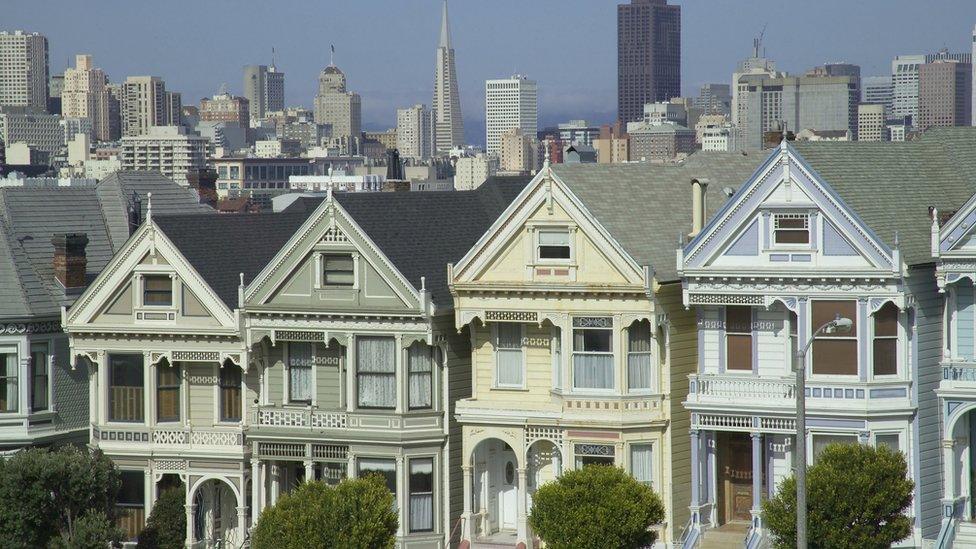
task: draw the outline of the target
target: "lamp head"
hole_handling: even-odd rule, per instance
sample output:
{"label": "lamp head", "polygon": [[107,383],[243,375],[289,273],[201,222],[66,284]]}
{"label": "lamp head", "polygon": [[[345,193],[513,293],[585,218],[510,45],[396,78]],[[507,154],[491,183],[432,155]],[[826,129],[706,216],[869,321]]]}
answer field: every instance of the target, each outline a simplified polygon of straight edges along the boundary
{"label": "lamp head", "polygon": [[851,332],[853,326],[853,322],[850,318],[842,317],[838,314],[833,321],[831,321],[825,331],[832,334],[847,334]]}

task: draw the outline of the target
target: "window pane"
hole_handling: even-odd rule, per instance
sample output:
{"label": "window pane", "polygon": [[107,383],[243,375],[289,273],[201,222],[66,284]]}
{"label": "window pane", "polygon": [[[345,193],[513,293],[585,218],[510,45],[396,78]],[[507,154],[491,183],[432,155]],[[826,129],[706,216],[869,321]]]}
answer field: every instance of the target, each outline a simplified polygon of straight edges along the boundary
{"label": "window pane", "polygon": [[18,363],[16,353],[10,352],[0,353],[0,412],[18,412]]}
{"label": "window pane", "polygon": [[392,493],[396,494],[396,472],[394,460],[367,458],[362,458],[358,460],[359,471],[358,476],[362,478],[372,474],[380,475],[385,481],[388,488]]}
{"label": "window pane", "polygon": [[753,365],[752,358],[752,335],[741,335],[731,334],[726,336],[727,344],[727,354],[726,361],[728,370],[742,370],[747,371],[752,370]]}
{"label": "window pane", "polygon": [[612,330],[602,329],[574,329],[574,351],[579,352],[603,352],[607,353],[612,352]]}
{"label": "window pane", "polygon": [[880,308],[874,315],[874,320],[875,336],[889,336],[893,337],[897,336],[898,312],[898,308],[894,304],[889,302]]}
{"label": "window pane", "polygon": [[873,343],[873,367],[874,375],[897,375],[897,338],[876,338]]}
{"label": "window pane", "polygon": [[780,229],[775,231],[775,243],[780,244],[809,244],[809,231],[805,229],[803,230],[788,230]]}
{"label": "window pane", "polygon": [[120,471],[121,487],[117,500],[119,511],[118,524],[124,532],[127,539],[135,539],[144,526],[145,517],[144,506],[144,494],[145,490],[144,483],[144,474],[140,471]]}
{"label": "window pane", "polygon": [[569,246],[539,246],[539,259],[571,259],[571,252]]}
{"label": "window pane", "polygon": [[[834,301],[819,300],[813,301],[812,308],[812,323],[811,330],[816,330],[826,323],[835,319],[838,314],[842,317],[850,319],[853,323],[850,333],[841,337],[856,337],[857,327],[856,301],[852,300]],[[829,337],[835,337],[833,334]]]}
{"label": "window pane", "polygon": [[150,306],[168,306],[172,305],[172,281],[169,276],[151,275],[143,276],[144,294],[143,304]]}
{"label": "window pane", "polygon": [[613,366],[613,359],[612,355],[585,355],[574,354],[573,358],[574,376],[574,386],[580,388],[613,389],[614,385]]}
{"label": "window pane", "polygon": [[130,354],[132,355],[110,355],[110,419],[114,421],[127,421],[140,422],[144,420],[144,384],[143,355]]}
{"label": "window pane", "polygon": [[522,345],[522,325],[514,323],[499,323],[497,326],[497,344],[498,348],[511,349],[521,349]]}
{"label": "window pane", "polygon": [[900,451],[899,436],[896,432],[889,434],[876,434],[876,446],[880,448],[884,446],[896,452]]}
{"label": "window pane", "polygon": [[827,445],[836,443],[843,444],[853,444],[857,442],[857,437],[852,435],[812,435],[812,444],[814,463]]}
{"label": "window pane", "polygon": [[751,334],[752,328],[752,308],[747,306],[727,306],[725,309],[725,325],[726,333],[733,334]]}
{"label": "window pane", "polygon": [[410,491],[409,512],[409,526],[411,532],[433,531],[433,459],[410,459],[410,474],[409,487]]}
{"label": "window pane", "polygon": [[420,342],[416,342],[408,348],[408,377],[409,405],[410,409],[427,408],[431,407],[432,399],[433,347]]}
{"label": "window pane", "polygon": [[628,353],[628,386],[632,389],[654,389],[653,384],[652,361],[650,353]]}
{"label": "window pane", "polygon": [[289,390],[290,394],[290,400],[301,402],[311,402],[313,364],[314,364],[312,343],[288,343]]}
{"label": "window pane", "polygon": [[500,349],[496,351],[497,369],[497,381],[499,385],[522,385],[522,354],[521,350],[512,350]]}
{"label": "window pane", "polygon": [[631,474],[637,480],[648,485],[652,484],[653,476],[652,446],[648,444],[635,445],[630,446],[631,452]]}
{"label": "window pane", "polygon": [[852,339],[816,339],[813,344],[813,374],[857,375],[857,341]]}
{"label": "window pane", "polygon": [[539,231],[539,244],[546,246],[570,246],[570,237],[568,231]]}
{"label": "window pane", "polygon": [[355,283],[354,260],[352,255],[322,255],[323,267],[323,284],[330,285],[351,286]]}
{"label": "window pane", "polygon": [[356,356],[359,406],[374,408],[395,408],[396,399],[395,358],[395,342],[393,338],[375,337],[360,337],[356,339],[357,351]]}
{"label": "window pane", "polygon": [[178,367],[163,365],[161,364],[156,366],[157,376],[157,420],[161,422],[170,421],[179,421],[180,417],[180,379]]}
{"label": "window pane", "polygon": [[631,352],[650,352],[651,347],[650,324],[646,319],[632,324],[628,330],[628,350]]}
{"label": "window pane", "polygon": [[237,367],[226,363],[220,370],[220,397],[221,421],[240,421],[242,410],[242,371]]}
{"label": "window pane", "polygon": [[31,411],[47,410],[48,406],[48,347],[46,343],[40,344],[31,344],[31,359],[30,368],[31,372],[30,387],[30,393]]}

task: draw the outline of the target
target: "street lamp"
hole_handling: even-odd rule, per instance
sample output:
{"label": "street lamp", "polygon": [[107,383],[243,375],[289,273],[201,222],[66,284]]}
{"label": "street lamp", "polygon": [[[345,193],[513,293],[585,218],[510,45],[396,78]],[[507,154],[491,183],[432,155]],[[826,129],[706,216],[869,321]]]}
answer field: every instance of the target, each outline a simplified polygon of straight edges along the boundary
{"label": "street lamp", "polygon": [[850,332],[853,325],[853,321],[837,314],[834,319],[825,323],[814,332],[802,349],[797,349],[795,354],[796,364],[795,372],[796,376],[796,402],[797,410],[796,433],[796,491],[797,549],[807,549],[806,539],[807,513],[806,498],[806,444],[805,433],[806,429],[805,406],[805,357],[816,338],[823,334],[846,334]]}

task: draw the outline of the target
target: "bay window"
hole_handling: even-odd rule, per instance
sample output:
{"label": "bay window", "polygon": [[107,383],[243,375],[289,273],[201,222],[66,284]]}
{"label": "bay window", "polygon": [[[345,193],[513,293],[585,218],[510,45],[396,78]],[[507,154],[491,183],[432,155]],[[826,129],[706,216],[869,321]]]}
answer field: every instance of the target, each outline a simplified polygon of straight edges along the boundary
{"label": "bay window", "polygon": [[373,337],[365,336],[356,338],[356,372],[358,387],[358,407],[369,408],[394,409],[396,405],[396,345],[393,337]]}
{"label": "bay window", "polygon": [[220,400],[220,421],[225,422],[239,422],[242,418],[242,372],[240,368],[232,364],[225,364],[220,370],[219,382]]}
{"label": "bay window", "polygon": [[18,358],[15,349],[0,349],[0,413],[5,412],[18,412]]}
{"label": "bay window", "polygon": [[632,444],[630,447],[630,459],[631,475],[640,482],[649,486],[653,485],[653,469],[652,448],[652,444]]}
{"label": "bay window", "polygon": [[433,475],[433,458],[415,458],[409,460],[409,532],[433,532],[434,519],[433,514],[433,492],[434,488]]}
{"label": "bay window", "polygon": [[396,465],[394,459],[366,458],[359,458],[358,463],[358,478],[364,478],[370,475],[378,475],[384,480],[387,487],[395,497],[397,484],[396,473]]}
{"label": "bay window", "polygon": [[432,407],[432,379],[435,348],[421,342],[415,342],[408,348],[408,409],[424,409]]}
{"label": "bay window", "polygon": [[47,410],[49,406],[48,398],[49,392],[49,366],[48,353],[49,349],[47,343],[32,343],[30,347],[31,356],[30,365],[30,408],[32,412]]}
{"label": "bay window", "polygon": [[589,465],[606,465],[613,466],[615,459],[615,446],[606,444],[596,444],[584,443],[574,445],[575,459],[575,466],[577,469]]}
{"label": "bay window", "polygon": [[522,346],[523,328],[521,324],[513,323],[498,323],[495,329],[496,373],[496,385],[500,387],[522,387],[524,382],[524,355]]}
{"label": "bay window", "polygon": [[812,370],[814,374],[837,375],[858,375],[857,321],[856,300],[818,300],[812,302],[812,318],[811,329],[815,330],[840,315],[840,317],[851,319],[853,324],[849,333],[823,333],[814,340],[812,348]]}
{"label": "bay window", "polygon": [[607,317],[575,317],[573,321],[573,381],[575,389],[614,389],[614,371],[612,342],[613,338],[612,319]]}
{"label": "bay window", "polygon": [[314,363],[312,343],[290,342],[287,349],[288,355],[289,401],[295,403],[311,403],[313,387],[313,373]]}
{"label": "bay window", "polygon": [[142,354],[114,354],[109,357],[110,378],[109,395],[109,417],[111,421],[128,422],[144,422],[144,358]]}
{"label": "bay window", "polygon": [[651,350],[651,333],[649,320],[641,320],[633,323],[628,329],[628,352],[627,356],[628,378],[628,387],[632,390],[647,390],[654,389],[654,375]]}
{"label": "bay window", "polygon": [[752,307],[746,306],[726,306],[725,311],[726,355],[727,370],[746,371],[751,371],[753,367],[752,346]]}
{"label": "bay window", "polygon": [[873,372],[875,376],[892,375],[897,375],[897,349],[899,308],[889,301],[874,314],[873,365]]}
{"label": "bay window", "polygon": [[176,422],[180,420],[180,395],[181,383],[179,365],[170,365],[167,361],[156,365],[157,379],[157,422]]}

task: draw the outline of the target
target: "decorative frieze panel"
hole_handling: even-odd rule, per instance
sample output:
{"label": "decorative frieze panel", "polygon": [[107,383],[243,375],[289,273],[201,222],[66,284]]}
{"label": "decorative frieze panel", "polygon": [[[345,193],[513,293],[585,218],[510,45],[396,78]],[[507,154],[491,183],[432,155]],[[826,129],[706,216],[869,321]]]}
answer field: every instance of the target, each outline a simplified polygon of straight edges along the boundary
{"label": "decorative frieze panel", "polygon": [[150,440],[150,433],[146,431],[110,430],[93,429],[93,438],[96,440],[118,442],[141,442],[148,443]]}
{"label": "decorative frieze panel", "polygon": [[258,442],[258,454],[262,457],[303,458],[305,457],[305,444],[269,442]]}
{"label": "decorative frieze panel", "polygon": [[55,333],[62,332],[60,321],[49,321],[47,322],[11,323],[0,323],[0,335],[38,334]]}
{"label": "decorative frieze panel", "polygon": [[342,429],[347,427],[347,417],[345,413],[335,412],[313,412],[311,415],[311,426],[314,428],[319,428]]}
{"label": "decorative frieze panel", "polygon": [[322,237],[321,242],[326,243],[348,243],[349,239],[348,238],[339,227],[333,225],[326,230]]}
{"label": "decorative frieze panel", "polygon": [[274,341],[311,342],[324,342],[324,333],[316,331],[290,330],[274,330]]}
{"label": "decorative frieze panel", "polygon": [[751,432],[778,433],[787,434],[796,432],[796,418],[749,416],[723,414],[717,414],[695,413],[692,420],[692,429],[723,431]]}
{"label": "decorative frieze panel", "polygon": [[261,408],[256,411],[254,425],[264,427],[303,428],[336,429],[345,429],[348,425],[348,415],[344,412],[317,411],[298,409],[299,410],[271,408]]}
{"label": "decorative frieze panel", "polygon": [[157,459],[152,461],[153,469],[158,472],[163,471],[185,471],[187,468],[187,463],[185,460],[173,459]]}
{"label": "decorative frieze panel", "polygon": [[152,435],[151,439],[153,444],[176,445],[180,445],[187,444],[188,440],[188,434],[186,431],[178,430],[166,430],[158,429],[152,431]]}
{"label": "decorative frieze panel", "polygon": [[243,444],[243,434],[234,432],[222,431],[190,431],[190,443],[195,446],[199,445],[210,446],[239,446]]}
{"label": "decorative frieze panel", "polygon": [[547,440],[558,445],[562,444],[563,438],[563,434],[562,429],[555,427],[537,427],[529,426],[525,428],[525,447],[528,448],[535,442],[539,440]]}
{"label": "decorative frieze panel", "polygon": [[502,322],[527,322],[538,323],[538,313],[533,311],[505,311],[489,310],[485,312],[485,321]]}
{"label": "decorative frieze panel", "polygon": [[316,459],[345,460],[348,458],[348,446],[334,445],[312,444],[312,457]]}
{"label": "decorative frieze panel", "polygon": [[184,362],[220,362],[220,353],[216,351],[172,351],[171,355],[173,361]]}
{"label": "decorative frieze panel", "polygon": [[764,297],[760,295],[734,294],[714,294],[692,293],[689,296],[689,305],[755,305],[759,306],[764,305]]}

